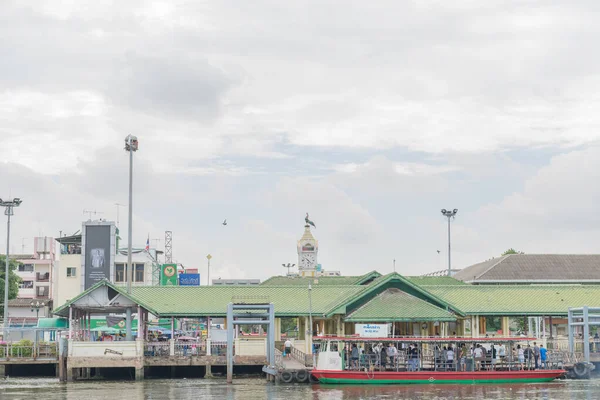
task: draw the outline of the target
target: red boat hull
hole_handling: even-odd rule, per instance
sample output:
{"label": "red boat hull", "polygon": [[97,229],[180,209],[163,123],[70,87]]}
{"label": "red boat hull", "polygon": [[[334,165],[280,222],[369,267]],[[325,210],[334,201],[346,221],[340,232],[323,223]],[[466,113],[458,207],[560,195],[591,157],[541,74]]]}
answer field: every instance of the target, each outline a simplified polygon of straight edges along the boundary
{"label": "red boat hull", "polygon": [[312,374],[320,383],[339,384],[466,384],[489,383],[523,383],[548,382],[560,377],[566,372],[562,370],[511,371],[487,371],[465,372],[441,372],[429,371],[407,372],[387,372],[343,371],[313,370]]}

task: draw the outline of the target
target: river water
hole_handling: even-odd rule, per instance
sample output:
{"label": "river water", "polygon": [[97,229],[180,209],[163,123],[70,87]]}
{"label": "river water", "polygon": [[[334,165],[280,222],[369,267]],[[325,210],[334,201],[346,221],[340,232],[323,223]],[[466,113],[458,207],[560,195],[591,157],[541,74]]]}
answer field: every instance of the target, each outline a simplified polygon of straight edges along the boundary
{"label": "river water", "polygon": [[417,400],[456,399],[564,399],[575,400],[600,399],[600,380],[558,381],[543,384],[503,385],[424,385],[402,386],[375,386],[303,385],[267,384],[265,379],[257,378],[237,378],[231,386],[221,379],[193,379],[129,381],[85,381],[62,384],[55,379],[37,378],[10,378],[6,380],[0,380],[0,400],[78,400],[121,399],[134,400],[157,399],[204,399],[209,398],[249,400],[294,400],[301,399],[324,400],[411,399]]}

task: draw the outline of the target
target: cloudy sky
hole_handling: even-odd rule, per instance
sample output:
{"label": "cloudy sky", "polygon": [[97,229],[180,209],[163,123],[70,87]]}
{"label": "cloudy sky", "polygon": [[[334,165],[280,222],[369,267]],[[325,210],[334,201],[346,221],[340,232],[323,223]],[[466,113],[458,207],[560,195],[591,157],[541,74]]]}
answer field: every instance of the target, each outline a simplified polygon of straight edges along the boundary
{"label": "cloudy sky", "polygon": [[[205,272],[206,254],[213,254],[211,277],[260,279],[285,272],[281,263],[297,263],[296,241],[302,235],[305,212],[316,222],[322,267],[349,275],[370,271],[391,272],[394,258],[399,273],[415,275],[447,268],[446,222],[440,208],[459,208],[453,227],[453,266],[462,267],[496,256],[510,246],[529,253],[598,253],[600,234],[600,55],[599,1],[360,1],[306,0],[286,2],[272,0],[230,1],[2,0],[0,20],[0,197],[19,196],[25,200],[13,219],[12,251],[32,251],[32,237],[80,230],[84,209],[103,212],[96,217],[117,220],[117,203],[127,204],[128,158],[122,143],[127,133],[139,136],[141,150],[135,154],[134,217],[134,246],[144,246],[148,234],[158,248],[164,247],[164,230],[173,230],[173,255],[177,261]],[[120,207],[121,230],[126,231],[126,207]]]}

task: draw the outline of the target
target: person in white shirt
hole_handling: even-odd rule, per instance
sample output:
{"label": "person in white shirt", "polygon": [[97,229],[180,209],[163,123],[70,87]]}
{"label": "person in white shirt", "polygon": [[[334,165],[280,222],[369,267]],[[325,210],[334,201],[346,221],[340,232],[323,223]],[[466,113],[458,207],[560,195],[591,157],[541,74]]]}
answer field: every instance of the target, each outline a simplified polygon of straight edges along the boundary
{"label": "person in white shirt", "polygon": [[483,359],[483,350],[480,344],[477,344],[477,345],[473,351],[473,353],[475,361],[475,370],[479,371],[481,368],[481,363]]}
{"label": "person in white shirt", "polygon": [[452,347],[450,346],[446,352],[447,368],[449,369],[453,369],[454,361],[454,351]]}
{"label": "person in white shirt", "polygon": [[285,342],[284,344],[285,348],[285,355],[288,359],[290,356],[291,351],[292,343],[288,337]]}

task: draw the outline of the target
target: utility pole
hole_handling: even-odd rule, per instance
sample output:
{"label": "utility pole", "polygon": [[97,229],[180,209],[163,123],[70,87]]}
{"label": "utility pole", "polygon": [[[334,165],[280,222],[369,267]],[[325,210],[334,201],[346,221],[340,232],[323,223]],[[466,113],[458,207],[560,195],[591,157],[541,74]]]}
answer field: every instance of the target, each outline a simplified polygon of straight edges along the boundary
{"label": "utility pole", "polygon": [[451,276],[451,218],[454,218],[458,211],[458,209],[454,209],[451,211],[445,210],[447,209],[442,209],[441,212],[448,220],[448,272],[447,276]]}
{"label": "utility pole", "polygon": [[207,272],[207,286],[210,286],[210,261],[212,257],[211,254],[208,254],[206,257],[208,261]]}
{"label": "utility pole", "polygon": [[23,201],[19,198],[15,198],[12,200],[4,201],[0,198],[0,206],[5,207],[5,214],[8,217],[7,222],[7,245],[5,265],[5,278],[4,301],[4,317],[3,326],[4,330],[3,335],[3,339],[6,343],[8,340],[8,323],[9,325],[8,306],[9,280],[10,274],[9,262],[10,234],[10,220],[12,215],[14,215],[13,210],[14,207],[18,207]]}
{"label": "utility pole", "polygon": [[287,275],[288,277],[290,274],[290,269],[294,267],[296,265],[294,264],[286,263],[288,264],[282,264],[282,266],[288,270]]}

